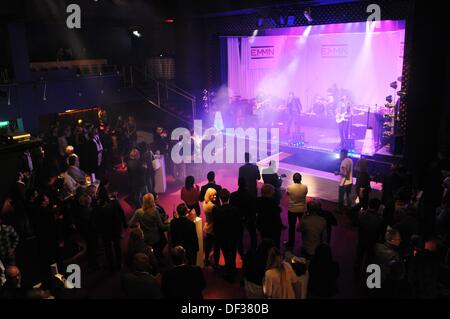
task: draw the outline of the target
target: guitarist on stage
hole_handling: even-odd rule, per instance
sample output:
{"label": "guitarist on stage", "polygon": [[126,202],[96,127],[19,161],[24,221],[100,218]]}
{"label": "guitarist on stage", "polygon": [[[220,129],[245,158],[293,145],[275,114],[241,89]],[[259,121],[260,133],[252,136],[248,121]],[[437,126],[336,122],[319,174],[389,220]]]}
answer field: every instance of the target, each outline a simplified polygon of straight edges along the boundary
{"label": "guitarist on stage", "polygon": [[342,149],[346,148],[346,142],[349,138],[350,128],[350,123],[352,116],[352,110],[347,98],[344,94],[338,104],[336,111],[336,123],[339,125],[340,143]]}

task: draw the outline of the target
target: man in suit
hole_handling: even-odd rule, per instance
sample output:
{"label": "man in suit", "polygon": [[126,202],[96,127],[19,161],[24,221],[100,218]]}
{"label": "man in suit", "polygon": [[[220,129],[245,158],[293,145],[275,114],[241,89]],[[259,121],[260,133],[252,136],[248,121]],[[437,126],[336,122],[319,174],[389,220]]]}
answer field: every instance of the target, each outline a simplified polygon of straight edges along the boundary
{"label": "man in suit", "polygon": [[302,109],[302,105],[299,98],[295,96],[293,92],[290,92],[289,95],[287,102],[287,112],[289,116],[288,120],[287,133],[290,138],[292,138],[291,133],[296,131],[298,130],[294,127],[298,124],[299,118],[301,114]]}
{"label": "man in suit", "polygon": [[231,282],[233,282],[236,271],[236,256],[237,246],[242,227],[242,223],[237,208],[229,204],[230,196],[230,192],[226,189],[222,189],[220,196],[223,205],[215,210],[214,223],[214,231],[217,242],[224,256],[225,262],[225,279]]}
{"label": "man in suit", "polygon": [[239,168],[239,178],[244,178],[246,181],[247,188],[249,193],[256,198],[257,196],[257,181],[261,179],[261,176],[258,167],[254,164],[250,163],[250,154],[246,152],[245,155],[245,164]]}
{"label": "man in suit", "polygon": [[251,248],[255,250],[257,246],[256,223],[256,198],[251,195],[247,190],[246,181],[244,178],[239,178],[238,183],[238,190],[230,195],[230,204],[238,209],[242,225],[241,227],[240,238],[238,242],[238,251],[241,256],[244,256],[243,240],[243,236],[244,226],[246,227],[248,232],[250,236]]}
{"label": "man in suit", "polygon": [[145,253],[139,253],[134,256],[133,261],[133,272],[123,275],[122,280],[122,288],[124,293],[127,298],[132,299],[162,299],[163,295],[161,289],[157,283],[155,277],[151,275],[151,266],[149,258]]}
{"label": "man in suit", "polygon": [[[215,179],[215,172],[211,171],[207,174],[208,183],[205,185],[201,187],[200,196],[200,201],[203,203],[206,192],[209,188],[212,188],[216,190],[217,194],[219,195],[222,189],[221,185],[216,184]],[[215,205],[220,206],[220,200],[218,195],[217,198]]]}
{"label": "man in suit", "polygon": [[80,162],[78,156],[74,154],[73,154],[69,156],[68,161],[69,164],[68,173],[77,183],[84,185],[86,182],[86,178],[87,174],[83,171],[80,168]]}
{"label": "man in suit", "polygon": [[270,166],[262,170],[262,177],[265,185],[266,184],[271,184],[275,189],[275,195],[274,199],[278,205],[280,204],[281,196],[281,189],[282,181],[280,177],[277,173],[276,162],[274,161],[270,161],[269,165]]}
{"label": "man in suit", "polygon": [[127,162],[127,169],[129,180],[130,189],[130,193],[132,200],[133,205],[136,207],[140,207],[141,199],[142,196],[147,193],[147,189],[145,181],[145,168],[143,164],[140,159],[140,152],[136,149],[133,148],[129,155],[129,159]]}
{"label": "man in suit", "polygon": [[172,247],[181,246],[186,249],[186,258],[189,265],[195,265],[197,253],[199,249],[198,240],[195,224],[187,218],[188,209],[185,204],[179,204],[177,207],[177,211],[179,218],[173,219],[170,223],[170,229],[171,243]]}
{"label": "man in suit", "polygon": [[177,246],[171,250],[171,255],[172,261],[175,267],[163,274],[161,284],[164,297],[168,299],[203,299],[202,291],[206,288],[206,282],[201,268],[197,266],[191,266],[186,264],[186,252],[184,248],[180,246]]}

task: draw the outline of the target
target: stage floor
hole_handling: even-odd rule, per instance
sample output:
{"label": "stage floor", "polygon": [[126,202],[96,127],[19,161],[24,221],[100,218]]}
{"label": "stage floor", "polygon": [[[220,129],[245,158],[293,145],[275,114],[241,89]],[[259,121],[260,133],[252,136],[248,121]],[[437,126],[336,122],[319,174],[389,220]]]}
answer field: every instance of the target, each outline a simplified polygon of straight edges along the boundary
{"label": "stage floor", "polygon": [[[298,165],[288,163],[288,160],[293,154],[282,152],[257,163],[261,170],[268,165],[269,161],[277,156],[279,157],[279,164],[278,175],[285,174],[287,177],[283,179],[282,189],[286,189],[292,182],[292,176],[297,172],[302,173],[302,182],[308,186],[308,197],[315,197],[333,202],[338,202],[338,197],[339,177],[331,173],[300,166]],[[371,182],[372,192],[371,196],[381,197],[381,193],[382,185],[379,183]],[[353,189],[353,197],[356,197]],[[354,177],[354,184],[356,183],[356,179]]]}

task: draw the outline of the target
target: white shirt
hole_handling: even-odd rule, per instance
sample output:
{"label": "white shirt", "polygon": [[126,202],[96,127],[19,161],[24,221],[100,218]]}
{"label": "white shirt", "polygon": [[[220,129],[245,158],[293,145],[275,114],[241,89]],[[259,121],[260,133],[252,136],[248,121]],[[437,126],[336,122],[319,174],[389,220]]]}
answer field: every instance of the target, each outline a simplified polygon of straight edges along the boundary
{"label": "white shirt", "polygon": [[0,261],[0,287],[3,286],[6,281],[5,272],[5,268],[1,260]]}
{"label": "white shirt", "polygon": [[306,212],[306,196],[308,192],[308,189],[306,185],[299,183],[295,183],[288,186],[287,191],[288,194],[290,199],[288,206],[288,210],[289,212],[298,213],[302,213]]}
{"label": "white shirt", "polygon": [[69,192],[73,194],[75,193],[79,185],[67,172],[63,172],[61,175],[64,179],[64,185]]}
{"label": "white shirt", "polygon": [[[265,276],[263,282],[263,289],[264,293],[268,298],[275,299],[295,299],[296,296],[293,284],[298,283],[299,279],[295,273],[292,268],[288,263],[283,261],[282,263],[285,273],[284,279],[283,277],[282,279],[279,271],[275,269],[270,269],[265,272]],[[284,280],[282,283],[283,278]]]}
{"label": "white shirt", "polygon": [[340,179],[339,186],[343,186],[352,185],[353,183],[353,162],[350,158],[346,158],[341,162],[340,168],[340,172],[341,176]]}
{"label": "white shirt", "polygon": [[98,153],[98,166],[100,166],[102,161],[102,154],[103,148],[102,144],[98,135],[95,135],[93,139],[93,140],[96,145]]}

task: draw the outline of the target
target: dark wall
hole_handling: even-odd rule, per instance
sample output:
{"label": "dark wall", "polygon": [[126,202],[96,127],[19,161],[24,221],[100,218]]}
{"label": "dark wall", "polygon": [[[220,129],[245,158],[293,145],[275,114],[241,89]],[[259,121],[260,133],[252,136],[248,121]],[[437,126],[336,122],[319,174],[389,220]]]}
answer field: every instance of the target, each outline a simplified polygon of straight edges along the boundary
{"label": "dark wall", "polygon": [[46,61],[55,61],[58,48],[70,48],[74,54],[74,58],[79,58],[84,47],[86,50],[86,58],[106,58],[110,64],[121,65],[127,65],[133,62],[137,54],[142,57],[147,57],[158,56],[161,54],[173,56],[175,52],[176,41],[175,34],[176,25],[168,23],[160,23],[156,24],[152,23],[145,24],[136,28],[143,36],[139,39],[132,35],[133,28],[127,25],[118,25],[112,22],[103,22],[105,23],[88,24],[79,29],[70,30],[65,25],[31,24],[27,25],[27,34],[30,59],[33,62]]}
{"label": "dark wall", "polygon": [[94,106],[107,106],[113,104],[140,100],[141,98],[134,90],[123,88],[121,76],[105,76],[93,78],[84,78],[62,81],[48,81],[45,89],[45,82],[40,81],[35,83],[15,85],[10,87],[11,97],[10,101],[12,105],[7,105],[7,99],[0,99],[0,120],[5,120],[19,118],[23,118],[25,130],[34,133],[39,129],[39,119],[42,115],[63,112],[69,109],[75,109],[86,108]]}
{"label": "dark wall", "polygon": [[[436,7],[420,1],[416,1],[415,13],[413,24],[412,57],[411,63],[410,86],[407,99],[408,105],[408,125],[406,145],[406,155],[415,171],[423,174],[429,164],[436,156],[441,146],[448,139],[439,128],[445,127],[449,100],[448,89],[450,84],[449,77],[450,52],[449,47],[450,28],[446,22],[445,10],[436,10]],[[433,15],[433,19],[428,18]]]}
{"label": "dark wall", "polygon": [[74,58],[79,58],[84,47],[86,50],[86,58],[107,58],[110,64],[129,64],[132,52],[131,37],[126,27],[106,25],[92,25],[82,26],[80,30],[74,29],[72,30],[63,25],[56,25],[36,24],[35,23],[27,25],[27,36],[30,58],[31,62],[48,61],[55,61],[58,48],[70,48],[74,54]]}

